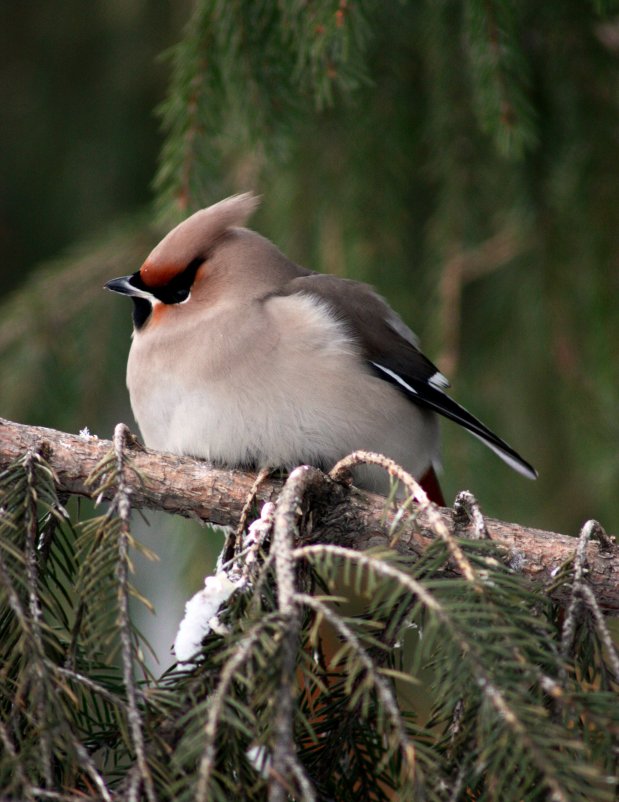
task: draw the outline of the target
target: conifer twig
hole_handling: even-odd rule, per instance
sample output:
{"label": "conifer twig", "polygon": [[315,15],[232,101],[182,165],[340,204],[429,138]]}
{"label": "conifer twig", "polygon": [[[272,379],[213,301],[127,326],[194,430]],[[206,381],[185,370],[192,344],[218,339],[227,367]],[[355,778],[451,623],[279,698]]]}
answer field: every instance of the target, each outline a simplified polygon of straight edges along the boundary
{"label": "conifer twig", "polygon": [[[306,594],[296,594],[296,600],[297,604],[306,606],[321,616],[329,623],[345,642],[352,647],[364,670],[371,678],[375,690],[388,715],[397,738],[398,745],[404,761],[406,774],[412,779],[416,764],[416,754],[414,745],[407,736],[397,702],[394,693],[385,678],[378,673],[375,663],[365,649],[357,636],[347,624],[322,601]],[[387,761],[389,757],[388,749],[382,761]],[[377,767],[378,774],[381,767]]]}
{"label": "conifer twig", "polygon": [[216,689],[210,694],[207,720],[204,728],[205,742],[199,766],[195,796],[195,802],[207,802],[210,782],[215,763],[216,753],[216,738],[220,721],[227,699],[228,692],[236,674],[242,666],[245,661],[249,659],[256,644],[266,625],[273,621],[273,615],[264,618],[251,628],[241,642],[236,645],[234,653],[224,665],[221,671]]}
{"label": "conifer twig", "polygon": [[575,635],[578,616],[583,605],[590,611],[600,639],[606,650],[616,681],[619,681],[619,657],[596,596],[586,580],[587,568],[587,546],[590,539],[595,536],[602,544],[603,548],[610,548],[612,544],[604,530],[596,520],[589,520],[583,526],[579,539],[574,563],[571,600],[563,624],[561,636],[561,652],[564,657],[568,656],[572,647]]}
{"label": "conifer twig", "polygon": [[258,490],[263,482],[267,479],[272,470],[268,466],[260,469],[248,493],[239,517],[239,521],[233,536],[232,547],[227,546],[226,551],[231,551],[238,556],[242,548],[242,535],[247,525],[253,505],[256,503]]}
{"label": "conifer twig", "polygon": [[619,656],[606,622],[606,621],[595,596],[589,585],[583,583],[580,590],[583,600],[591,612],[600,640],[606,649],[616,682],[619,682]]}
{"label": "conifer twig", "polygon": [[34,649],[32,655],[36,677],[35,693],[37,710],[41,726],[41,758],[46,788],[53,788],[52,757],[49,728],[44,726],[45,718],[45,707],[46,673],[43,663],[45,655],[42,632],[42,622],[43,616],[40,605],[38,587],[37,540],[38,536],[36,471],[35,464],[40,455],[32,451],[27,454],[24,464],[27,485],[29,490],[27,499],[25,536],[26,572],[32,637]]}
{"label": "conifer twig", "polygon": [[269,802],[285,802],[288,793],[279,778],[286,778],[293,766],[297,775],[304,773],[296,760],[293,723],[295,700],[295,671],[300,625],[300,612],[295,602],[296,595],[295,582],[295,564],[293,554],[295,534],[298,530],[297,522],[306,486],[320,473],[312,468],[305,466],[294,469],[288,478],[281,493],[275,512],[272,547],[275,554],[275,568],[277,579],[278,610],[286,623],[281,645],[280,686],[280,697],[275,719],[273,753],[273,771],[269,788]]}
{"label": "conifer twig", "polygon": [[[452,557],[465,579],[477,584],[476,576],[471,564],[451,533],[440,515],[436,506],[429,499],[424,489],[412,476],[393,460],[376,453],[358,450],[338,462],[330,472],[330,477],[336,480],[351,468],[359,464],[372,464],[384,468],[390,476],[401,482],[426,514],[430,525],[435,534],[445,542]],[[391,546],[396,545],[392,540]]]}
{"label": "conifer twig", "polygon": [[93,782],[104,802],[112,802],[112,796],[94,762],[86,749],[76,736],[71,733],[71,738],[74,749],[75,748],[78,760],[85,769],[90,778]]}
{"label": "conifer twig", "polygon": [[20,790],[28,802],[35,799],[35,795],[31,785],[28,781],[24,773],[21,763],[17,758],[17,753],[14,745],[11,739],[10,735],[3,722],[0,719],[0,742],[6,752],[14,762],[14,771],[20,784]]}
{"label": "conifer twig", "polygon": [[[47,470],[47,466],[38,452],[28,451],[22,463],[26,483],[28,487],[25,510],[25,571],[29,616],[20,599],[0,549],[0,585],[4,588],[9,606],[18,622],[27,645],[23,652],[28,654],[32,663],[31,669],[35,675],[27,679],[33,686],[33,692],[40,728],[41,758],[45,787],[36,789],[29,784],[20,763],[16,762],[16,771],[22,782],[22,788],[27,800],[39,796],[53,796],[54,779],[52,771],[52,752],[50,728],[47,724],[50,702],[56,689],[50,683],[50,672],[57,668],[46,657],[43,636],[43,614],[40,602],[37,555],[38,551],[37,502],[39,487],[37,468]],[[79,764],[83,767],[98,790],[103,802],[112,802],[111,794],[89,754],[67,722],[63,720],[55,726],[63,731],[67,741],[75,751]],[[0,740],[9,754],[17,756],[8,731],[3,727],[0,733]]]}
{"label": "conifer twig", "polygon": [[594,533],[602,527],[594,520],[589,520],[582,526],[574,559],[572,590],[569,604],[562,627],[561,642],[561,653],[566,658],[571,650],[575,634],[577,617],[583,602],[583,595],[582,590],[587,560],[587,546]]}
{"label": "conifer twig", "polygon": [[449,802],[458,802],[462,799],[461,795],[463,788],[465,775],[468,767],[464,760],[460,765],[453,785],[449,799]]}
{"label": "conifer twig", "polygon": [[52,664],[49,667],[51,671],[74,682],[78,685],[81,685],[107,701],[109,704],[127,709],[122,699],[111,692],[99,683],[81,673],[65,667]]}
{"label": "conifer twig", "polygon": [[468,532],[468,539],[488,540],[489,536],[485,520],[478,503],[473,494],[468,491],[461,491],[456,497],[453,508],[454,512],[454,527],[457,535],[459,530],[464,528],[467,523],[471,523],[473,527],[473,532]]}
{"label": "conifer twig", "polygon": [[290,755],[288,758],[288,769],[295,779],[303,795],[303,802],[316,802],[316,794],[302,765],[295,755]]}
{"label": "conifer twig", "polygon": [[[124,452],[129,432],[125,424],[118,424],[115,429],[113,442],[116,459],[117,476],[116,483],[116,495],[113,506],[120,520],[120,528],[118,542],[119,557],[117,566],[118,588],[119,622],[122,655],[123,677],[128,703],[128,717],[139,770],[149,802],[156,802],[154,785],[146,757],[141,715],[138,706],[134,674],[132,636],[129,609],[129,547],[131,504],[129,498],[130,491],[125,480],[125,457]],[[137,795],[134,788],[130,800],[137,802]]]}

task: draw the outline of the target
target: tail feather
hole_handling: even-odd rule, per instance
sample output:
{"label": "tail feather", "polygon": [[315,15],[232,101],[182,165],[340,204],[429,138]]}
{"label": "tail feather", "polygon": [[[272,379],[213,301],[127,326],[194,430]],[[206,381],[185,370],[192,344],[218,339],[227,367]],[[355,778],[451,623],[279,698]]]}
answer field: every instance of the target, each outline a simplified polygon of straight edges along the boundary
{"label": "tail feather", "polygon": [[409,379],[407,382],[394,372],[375,362],[372,365],[378,370],[381,378],[392,383],[412,401],[428,408],[461,425],[479,439],[513,469],[522,475],[530,479],[536,479],[538,475],[536,470],[510,446],[464,408],[447,395],[432,382]]}

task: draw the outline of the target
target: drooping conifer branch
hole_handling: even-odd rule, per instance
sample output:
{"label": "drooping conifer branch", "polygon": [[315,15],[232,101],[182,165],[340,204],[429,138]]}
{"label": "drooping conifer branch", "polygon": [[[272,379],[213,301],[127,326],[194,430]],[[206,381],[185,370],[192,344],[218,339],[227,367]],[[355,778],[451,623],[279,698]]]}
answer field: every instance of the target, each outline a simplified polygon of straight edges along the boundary
{"label": "drooping conifer branch", "polygon": [[[144,449],[135,439],[131,453],[132,467],[126,478],[133,508],[157,509],[224,526],[236,526],[255,477],[253,473],[217,468],[198,460]],[[315,496],[308,533],[314,542],[332,543],[360,550],[372,547],[387,547],[392,541],[399,552],[420,555],[436,537],[430,518],[434,513],[413,506],[404,516],[394,506],[386,509],[383,497],[351,488],[321,476],[321,481],[307,491]],[[0,419],[0,471],[29,451],[40,452],[54,469],[59,492],[84,496],[92,494],[85,480],[100,461],[110,453],[112,442],[87,435],[75,435],[41,427],[28,426]],[[573,537],[486,518],[485,522],[489,539],[503,548],[505,561],[513,569],[547,588],[557,599],[567,598],[561,579],[563,570],[573,562],[578,543]],[[601,605],[608,610],[619,610],[619,549],[611,538],[604,536],[598,541],[589,541],[586,548],[587,579]],[[464,538],[475,535],[475,524],[449,509],[440,509],[440,517],[450,533]],[[258,503],[274,500],[283,486],[280,478],[270,478],[262,483],[255,496]],[[454,574],[459,571],[454,561]]]}

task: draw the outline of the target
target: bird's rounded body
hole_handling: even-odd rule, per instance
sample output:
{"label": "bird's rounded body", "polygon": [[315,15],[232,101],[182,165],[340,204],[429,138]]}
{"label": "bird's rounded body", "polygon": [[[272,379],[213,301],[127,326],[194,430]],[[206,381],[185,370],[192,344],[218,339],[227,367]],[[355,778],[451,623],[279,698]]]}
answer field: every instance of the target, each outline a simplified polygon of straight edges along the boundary
{"label": "bird's rounded body", "polygon": [[[416,337],[384,300],[365,284],[316,273],[293,263],[264,237],[241,226],[258,203],[251,194],[235,196],[194,214],[164,237],[135,274],[107,282],[108,289],[131,296],[134,302],[134,331],[126,375],[133,410],[147,447],[203,458],[227,466],[289,468],[306,462],[326,469],[351,452],[359,449],[378,452],[396,461],[417,478],[433,473],[441,458],[437,412],[463,425],[518,471],[534,479],[535,471],[514,450],[444,393],[447,381],[421,351]],[[353,473],[356,483],[386,493],[389,479],[376,467],[361,467]]]}
{"label": "bird's rounded body", "polygon": [[[353,338],[322,302],[302,293],[293,297],[270,296],[235,305],[233,309],[216,309],[170,334],[168,327],[154,325],[135,332],[129,358],[127,378],[133,410],[147,447],[198,457],[224,465],[292,467],[305,462],[327,468],[349,453],[359,448],[385,453],[418,477],[437,459],[439,448],[438,422],[434,413],[412,405],[397,389],[369,371]],[[385,490],[386,481],[377,470],[358,471],[355,479],[368,488]],[[165,314],[184,313],[184,309],[165,309]]]}

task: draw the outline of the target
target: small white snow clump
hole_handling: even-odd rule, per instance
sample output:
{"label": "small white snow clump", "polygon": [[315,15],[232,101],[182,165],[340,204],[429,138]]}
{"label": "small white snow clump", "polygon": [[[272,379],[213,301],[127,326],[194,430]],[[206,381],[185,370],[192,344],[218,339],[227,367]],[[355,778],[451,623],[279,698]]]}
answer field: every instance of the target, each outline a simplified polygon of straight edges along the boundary
{"label": "small white snow clump", "polygon": [[213,627],[213,619],[221,606],[231,595],[240,583],[231,581],[225,571],[220,571],[214,575],[206,576],[204,583],[204,589],[195,594],[185,605],[185,615],[179,626],[174,643],[174,652],[178,661],[182,663],[190,662],[200,648],[203,638]]}
{"label": "small white snow clump", "polygon": [[244,560],[243,571],[236,565],[227,571],[222,567],[225,549],[220,556],[216,573],[205,578],[204,589],[195,594],[185,605],[185,615],[179,626],[174,643],[174,652],[179,664],[191,662],[200,648],[203,639],[211,630],[222,633],[226,630],[217,617],[218,611],[236,589],[247,586],[252,565],[256,561],[259,548],[270,532],[274,521],[275,504],[268,502],[263,505],[260,518],[251,523],[244,541]]}
{"label": "small white snow clump", "polygon": [[265,746],[261,745],[251,745],[246,751],[246,756],[249,762],[256,771],[265,779],[269,778],[272,761],[270,755]]}

